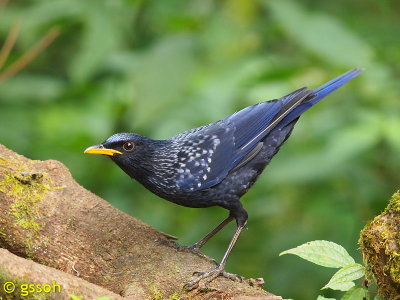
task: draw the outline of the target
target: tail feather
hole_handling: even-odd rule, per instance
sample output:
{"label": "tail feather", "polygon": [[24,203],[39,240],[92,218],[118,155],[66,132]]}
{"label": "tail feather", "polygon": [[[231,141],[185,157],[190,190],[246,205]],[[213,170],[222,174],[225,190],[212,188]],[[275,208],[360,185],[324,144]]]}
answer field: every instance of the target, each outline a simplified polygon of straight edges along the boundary
{"label": "tail feather", "polygon": [[303,113],[314,105],[319,102],[323,99],[328,95],[352,79],[359,75],[363,71],[360,69],[353,69],[343,74],[328,82],[316,89],[311,90],[311,92],[314,96],[308,101],[303,103],[295,108],[288,114],[282,120],[279,125],[279,126],[283,127],[290,123],[299,117]]}
{"label": "tail feather", "polygon": [[316,89],[312,90],[312,92],[317,96],[310,101],[313,105],[317,103],[323,99],[325,97],[346,83],[355,77],[359,75],[362,71],[361,69],[353,69],[324,84],[320,87]]}

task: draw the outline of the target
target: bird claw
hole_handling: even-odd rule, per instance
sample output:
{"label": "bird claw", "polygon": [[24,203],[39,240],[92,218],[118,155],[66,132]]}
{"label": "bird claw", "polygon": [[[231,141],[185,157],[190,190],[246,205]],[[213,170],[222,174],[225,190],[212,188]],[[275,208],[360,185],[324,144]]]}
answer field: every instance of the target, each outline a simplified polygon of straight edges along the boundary
{"label": "bird claw", "polygon": [[201,276],[206,272],[195,271],[195,273],[194,271],[192,275],[195,276]]}
{"label": "bird claw", "polygon": [[185,289],[190,290],[197,288],[202,280],[207,279],[202,283],[201,287],[205,287],[210,283],[216,278],[220,276],[224,277],[233,281],[238,281],[242,282],[243,281],[243,277],[238,275],[226,272],[224,269],[219,266],[218,267],[209,271],[205,272],[201,272],[197,271],[193,273],[194,276],[198,276],[199,277],[186,283],[184,286]]}
{"label": "bird claw", "polygon": [[201,253],[200,252],[200,249],[194,245],[190,246],[186,246],[178,245],[180,246],[176,249],[179,251],[191,252],[197,254]]}
{"label": "bird claw", "polygon": [[216,265],[218,266],[219,265],[217,261],[215,259],[211,258],[200,252],[200,250],[195,244],[191,246],[183,246],[174,241],[170,240],[160,239],[162,238],[157,238],[155,241],[167,246],[169,246],[175,248],[177,251],[188,252],[195,254],[200,257],[207,260],[212,262]]}
{"label": "bird claw", "polygon": [[218,262],[215,259],[211,258],[204,254],[200,252],[200,249],[195,245],[189,246],[185,246],[179,245],[177,248],[178,252],[179,251],[189,252],[195,254],[200,257],[205,259],[214,263],[218,266]]}

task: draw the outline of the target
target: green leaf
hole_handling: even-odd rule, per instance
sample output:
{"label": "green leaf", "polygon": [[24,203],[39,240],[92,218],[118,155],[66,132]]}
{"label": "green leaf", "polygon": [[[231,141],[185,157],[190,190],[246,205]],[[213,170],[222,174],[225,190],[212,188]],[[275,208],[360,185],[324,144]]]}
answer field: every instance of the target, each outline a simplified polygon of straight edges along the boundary
{"label": "green leaf", "polygon": [[319,295],[317,299],[318,300],[337,300],[334,298],[327,298],[323,296]]}
{"label": "green leaf", "polygon": [[353,281],[360,278],[365,275],[365,270],[363,266],[359,264],[352,264],[344,267],[335,273],[331,279],[323,288],[324,289],[328,288],[336,290],[347,291],[355,285]]}
{"label": "green leaf", "polygon": [[355,34],[345,26],[337,19],[320,12],[310,12],[302,7],[299,1],[282,0],[280,1],[265,1],[267,8],[283,30],[289,37],[301,46],[328,61],[335,64],[347,67],[357,65],[366,66],[372,61],[373,51],[359,36]]}
{"label": "green leaf", "polygon": [[298,256],[304,259],[314,263],[322,266],[334,268],[338,268],[346,266],[355,263],[354,259],[353,259],[343,247],[335,243],[328,241],[320,240],[312,241],[291,249],[281,252],[279,256],[286,254],[293,254]]}
{"label": "green leaf", "polygon": [[361,286],[355,286],[345,293],[341,299],[339,300],[367,300],[369,299],[369,295],[367,290]]}

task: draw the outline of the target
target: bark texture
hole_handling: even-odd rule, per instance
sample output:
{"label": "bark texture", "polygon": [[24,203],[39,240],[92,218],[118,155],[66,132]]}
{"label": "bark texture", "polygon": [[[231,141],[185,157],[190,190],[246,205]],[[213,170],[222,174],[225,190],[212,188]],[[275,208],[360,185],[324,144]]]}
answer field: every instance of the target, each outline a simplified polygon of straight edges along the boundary
{"label": "bark texture", "polygon": [[379,295],[379,299],[400,299],[400,190],[392,196],[392,197],[387,207],[383,213],[374,218],[374,220],[365,226],[361,233],[360,240],[360,244],[368,277],[372,280],[376,281]]}
{"label": "bark texture", "polygon": [[[89,299],[107,295],[111,299],[122,297],[132,299],[252,299],[278,300],[282,298],[267,293],[251,281],[234,282],[224,278],[218,278],[205,289],[199,288],[188,292],[182,289],[183,284],[191,278],[194,271],[211,269],[214,265],[208,260],[191,253],[179,251],[160,240],[168,240],[170,237],[112,207],[109,203],[86,190],[74,181],[66,167],[58,161],[32,161],[0,145],[0,248],[5,248],[0,251],[0,284],[9,281],[21,283],[50,283],[54,280],[63,287],[63,293],[45,294],[56,299],[69,299],[71,294]],[[15,293],[8,294],[0,287],[0,297],[19,299]]]}

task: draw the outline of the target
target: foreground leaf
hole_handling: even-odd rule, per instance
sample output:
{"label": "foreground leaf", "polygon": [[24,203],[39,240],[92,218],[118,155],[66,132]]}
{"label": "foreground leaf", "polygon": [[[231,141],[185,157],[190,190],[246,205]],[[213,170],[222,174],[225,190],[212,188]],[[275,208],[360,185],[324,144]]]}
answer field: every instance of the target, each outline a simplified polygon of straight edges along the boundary
{"label": "foreground leaf", "polygon": [[369,295],[367,291],[361,286],[355,286],[345,293],[341,299],[339,300],[367,300],[369,299]]}
{"label": "foreground leaf", "polygon": [[337,300],[334,298],[326,298],[323,296],[319,295],[317,299],[318,300]]}
{"label": "foreground leaf", "polygon": [[322,288],[324,289],[328,288],[336,290],[347,291],[351,289],[355,285],[353,281],[360,278],[365,275],[365,270],[363,266],[359,264],[352,264],[344,267],[335,273],[329,282]]}
{"label": "foreground leaf", "polygon": [[353,259],[343,247],[335,243],[328,241],[320,240],[306,243],[297,247],[281,252],[280,255],[289,254],[293,254],[298,256],[304,259],[314,263],[322,266],[334,268],[338,268],[346,266],[355,263],[354,259]]}

